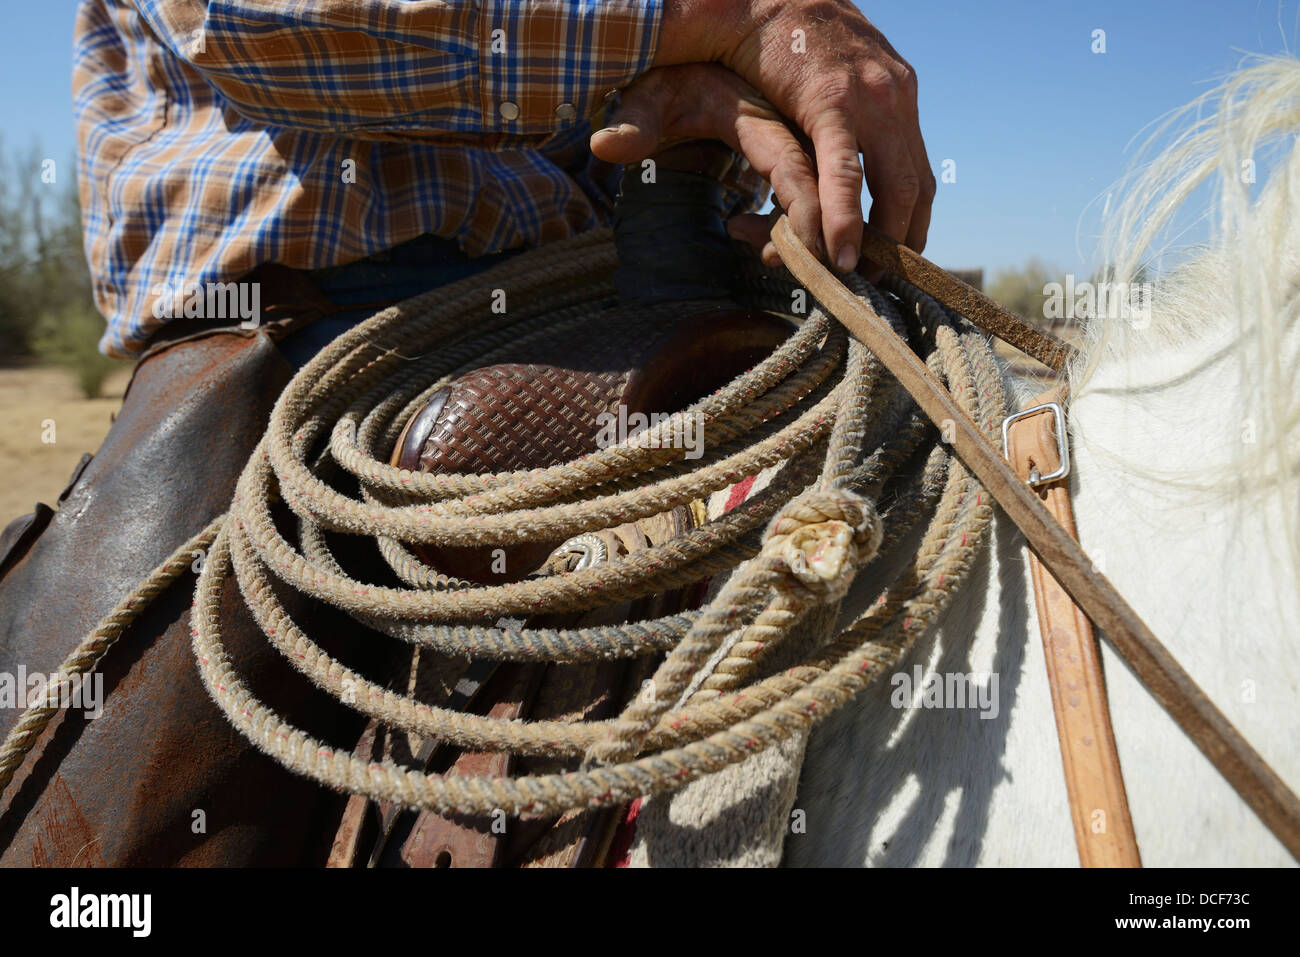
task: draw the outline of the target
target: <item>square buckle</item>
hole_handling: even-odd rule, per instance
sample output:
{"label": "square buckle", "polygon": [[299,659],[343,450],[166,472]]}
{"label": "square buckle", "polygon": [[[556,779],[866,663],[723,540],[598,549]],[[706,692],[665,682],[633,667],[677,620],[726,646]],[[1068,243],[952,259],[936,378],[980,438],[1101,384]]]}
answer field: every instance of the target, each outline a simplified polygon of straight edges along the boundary
{"label": "square buckle", "polygon": [[1003,452],[1009,447],[1008,429],[1012,423],[1044,411],[1051,411],[1054,416],[1058,455],[1061,465],[1049,475],[1038,475],[1035,469],[1026,481],[1033,488],[1066,477],[1070,471],[1070,459],[1063,407],[1057,402],[1049,402],[1007,416],[1002,423]]}

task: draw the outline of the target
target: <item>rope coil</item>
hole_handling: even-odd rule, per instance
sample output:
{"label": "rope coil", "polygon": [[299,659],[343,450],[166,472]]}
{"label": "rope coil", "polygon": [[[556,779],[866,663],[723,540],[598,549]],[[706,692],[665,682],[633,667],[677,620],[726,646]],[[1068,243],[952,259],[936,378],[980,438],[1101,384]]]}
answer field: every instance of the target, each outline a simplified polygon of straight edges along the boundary
{"label": "rope coil", "polygon": [[[174,558],[208,546],[190,617],[193,646],[203,683],[232,725],[281,765],[331,787],[441,813],[536,815],[614,804],[676,789],[805,731],[886,671],[936,618],[965,579],[991,519],[991,502],[871,354],[817,307],[771,356],[718,392],[618,445],[552,468],[482,476],[417,473],[387,465],[387,456],[406,421],[437,389],[529,337],[631,306],[611,305],[616,259],[610,230],[599,230],[516,257],[513,261],[387,309],[336,339],[296,376],[277,401],[268,428],[241,475],[230,512],[178,551],[150,580],[155,591],[184,572]],[[460,658],[558,662],[666,654],[645,694],[606,722],[504,721],[439,707],[379,686],[328,655],[293,621],[275,593],[285,586],[345,610],[359,623],[421,648]],[[345,705],[395,728],[464,748],[585,759],[578,771],[511,778],[444,777],[358,759],[306,734],[251,695],[222,642],[221,596],[232,578],[266,639],[304,676]],[[775,468],[769,485],[731,511],[659,545],[597,564],[504,585],[474,586],[421,563],[410,545],[492,546],[567,539],[668,511]],[[921,322],[930,366],[990,439],[1006,410],[1001,381],[986,340],[920,292],[893,280],[889,298],[853,275],[848,287],[898,329]],[[492,626],[502,616],[586,610],[682,587],[728,571],[732,575],[705,608],[656,620],[567,631]],[[836,635],[809,642],[795,633],[810,608],[838,602],[871,559],[915,533],[928,514],[918,553],[857,619]],[[329,532],[371,540],[400,583],[399,588],[350,578],[331,551]],[[796,283],[747,259],[739,265],[734,299],[750,307],[784,312]],[[50,717],[34,708],[0,749],[1,790]],[[705,454],[692,462],[668,440],[687,414],[704,422]],[[298,518],[297,542],[287,539],[272,516],[278,501]],[[505,286],[519,307],[507,317],[490,311],[492,291]],[[765,674],[766,661],[782,645],[795,652],[795,666]],[[674,303],[636,307],[671,314],[698,304]],[[359,498],[338,491],[340,476],[356,479]],[[99,657],[81,652],[68,662],[88,670]],[[91,638],[106,649],[102,627]]]}

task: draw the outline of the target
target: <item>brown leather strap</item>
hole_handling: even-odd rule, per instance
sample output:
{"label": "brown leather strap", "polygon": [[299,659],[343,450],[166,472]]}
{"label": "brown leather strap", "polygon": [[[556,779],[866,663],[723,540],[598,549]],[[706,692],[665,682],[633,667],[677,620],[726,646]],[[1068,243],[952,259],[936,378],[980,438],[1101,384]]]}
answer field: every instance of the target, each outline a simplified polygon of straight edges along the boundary
{"label": "brown leather strap", "polygon": [[784,214],[774,224],[771,235],[781,259],[803,286],[887,367],[934,424],[952,423],[952,448],[1024,534],[1029,545],[1097,627],[1101,629],[1151,693],[1297,860],[1300,856],[1300,801],[1207,697],[1104,576],[1095,572],[1087,556],[973,423],[923,363],[871,308],[848,290],[798,239]]}
{"label": "brown leather strap", "polygon": [[[1141,867],[1141,863],[1111,723],[1098,645],[1089,620],[1032,551],[1029,558],[1037,611],[1080,864],[1085,867]],[[1051,411],[1047,408],[1009,424],[1007,457],[1021,478],[1028,481],[1032,471],[1049,476],[1061,466]],[[1066,478],[1036,486],[1035,492],[1070,536],[1078,539]],[[1056,388],[1032,400],[1026,407],[1030,409],[1062,400],[1061,390]]]}
{"label": "brown leather strap", "polygon": [[[352,794],[345,805],[326,864],[326,868],[351,868],[358,865],[363,847],[377,820],[375,803],[368,796]],[[370,719],[354,751],[358,756],[367,754],[374,760],[382,758],[382,751],[376,746],[382,729],[378,720]]]}
{"label": "brown leather strap", "polygon": [[1066,364],[1075,357],[1075,350],[1067,343],[1034,328],[977,290],[892,238],[866,224],[864,231],[862,251],[868,259],[925,292],[949,308],[968,319],[982,330],[1003,340],[1058,372],[1064,371]]}
{"label": "brown leather strap", "polygon": [[[417,811],[410,833],[399,847],[388,846],[406,866],[420,868],[440,867],[489,868],[500,864],[505,850],[505,820],[503,811],[498,818],[440,814],[427,810]],[[508,662],[499,665],[484,690],[487,716],[500,720],[517,720],[526,713],[543,677],[543,670],[523,664]],[[447,776],[476,777],[503,777],[509,775],[512,763],[517,759],[508,752],[478,752],[461,750],[443,773]]]}

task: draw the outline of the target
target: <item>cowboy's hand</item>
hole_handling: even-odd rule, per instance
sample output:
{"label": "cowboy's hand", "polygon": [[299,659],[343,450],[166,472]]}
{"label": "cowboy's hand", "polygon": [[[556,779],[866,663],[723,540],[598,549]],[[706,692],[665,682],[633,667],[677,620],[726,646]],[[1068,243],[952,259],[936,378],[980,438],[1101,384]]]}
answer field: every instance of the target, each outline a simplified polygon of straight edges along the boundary
{"label": "cowboy's hand", "polygon": [[[654,66],[717,61],[741,76],[808,139],[815,154],[816,182],[786,184],[798,198],[802,216],[793,216],[791,200],[772,184],[800,239],[813,250],[823,238],[832,262],[847,270],[857,262],[862,233],[860,195],[864,169],[871,200],[870,223],[920,252],[925,246],[935,185],[918,122],[916,73],[849,0],[666,0]],[[817,211],[821,230],[810,224],[809,209]],[[682,90],[686,97],[702,96],[698,91]]]}
{"label": "cowboy's hand", "polygon": [[[784,119],[745,81],[721,65],[698,63],[648,70],[624,91],[613,125],[592,135],[592,153],[609,163],[633,164],[656,152],[665,141],[680,138],[719,139],[744,155],[770,185],[801,237],[819,235],[820,226],[816,180],[811,160]],[[731,235],[762,248],[762,260],[771,267],[781,262],[773,244],[768,241],[768,217],[757,215],[735,216],[728,224]]]}

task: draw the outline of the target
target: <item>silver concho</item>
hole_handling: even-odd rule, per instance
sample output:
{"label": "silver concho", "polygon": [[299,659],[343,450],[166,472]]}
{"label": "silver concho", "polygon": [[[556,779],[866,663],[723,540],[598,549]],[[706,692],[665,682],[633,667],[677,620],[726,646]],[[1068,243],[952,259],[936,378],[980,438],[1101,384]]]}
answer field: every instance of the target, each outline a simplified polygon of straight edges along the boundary
{"label": "silver concho", "polygon": [[569,539],[556,550],[556,555],[563,555],[569,553],[577,553],[580,557],[574,571],[582,570],[608,560],[608,547],[602,538],[592,533],[584,533]]}

